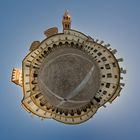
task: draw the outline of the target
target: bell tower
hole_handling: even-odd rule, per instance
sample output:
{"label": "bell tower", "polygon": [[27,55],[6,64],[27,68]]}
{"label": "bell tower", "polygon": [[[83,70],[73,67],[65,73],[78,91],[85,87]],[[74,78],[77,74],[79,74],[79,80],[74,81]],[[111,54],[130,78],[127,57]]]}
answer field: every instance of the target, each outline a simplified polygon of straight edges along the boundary
{"label": "bell tower", "polygon": [[66,10],[63,16],[62,22],[63,28],[63,30],[67,29],[71,29],[71,17],[67,10]]}

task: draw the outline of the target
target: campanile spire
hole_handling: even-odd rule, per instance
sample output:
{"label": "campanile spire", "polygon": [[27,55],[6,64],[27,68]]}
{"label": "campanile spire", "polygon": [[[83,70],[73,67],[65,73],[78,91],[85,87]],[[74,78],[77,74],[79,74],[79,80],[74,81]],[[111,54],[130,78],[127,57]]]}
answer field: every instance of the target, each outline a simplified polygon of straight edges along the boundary
{"label": "campanile spire", "polygon": [[63,16],[62,22],[63,28],[63,30],[67,29],[71,29],[71,17],[67,10],[66,10]]}

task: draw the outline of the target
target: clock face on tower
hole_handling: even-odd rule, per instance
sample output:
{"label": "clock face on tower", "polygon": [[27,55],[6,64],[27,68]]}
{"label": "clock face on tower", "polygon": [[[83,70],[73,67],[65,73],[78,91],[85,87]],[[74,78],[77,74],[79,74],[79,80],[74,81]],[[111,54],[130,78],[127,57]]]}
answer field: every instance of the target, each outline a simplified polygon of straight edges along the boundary
{"label": "clock face on tower", "polygon": [[[100,107],[105,106],[106,102],[111,102],[119,95],[123,85],[120,81],[122,79],[120,74],[126,72],[120,67],[118,62],[123,60],[121,58],[117,60],[115,56],[116,50],[109,48],[109,44],[103,46],[103,41],[99,42],[88,36],[78,31],[70,29],[71,25],[71,19],[70,15],[66,12],[63,17],[63,33],[58,33],[57,27],[49,29],[44,33],[48,36],[42,42],[36,41],[33,42],[30,48],[30,52],[24,59],[22,63],[22,72],[16,69],[13,69],[12,82],[22,86],[24,95],[23,96],[22,105],[27,111],[32,113],[42,118],[51,118],[64,123],[71,124],[76,124],[84,122],[92,117]],[[19,81],[19,76],[21,78]]]}

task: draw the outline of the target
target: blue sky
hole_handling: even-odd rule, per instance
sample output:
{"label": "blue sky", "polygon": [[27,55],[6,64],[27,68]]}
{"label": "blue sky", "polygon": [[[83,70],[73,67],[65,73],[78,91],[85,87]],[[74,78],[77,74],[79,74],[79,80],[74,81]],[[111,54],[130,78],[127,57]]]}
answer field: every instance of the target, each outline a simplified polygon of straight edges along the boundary
{"label": "blue sky", "polygon": [[[133,140],[140,140],[140,106],[139,108],[140,97],[139,88],[140,78],[139,74],[140,68],[139,62],[140,58],[140,0],[58,0],[15,0],[0,0],[0,140],[12,140],[10,139],[19,140],[27,140],[31,139],[38,140],[46,139],[53,140],[65,139],[70,140],[76,139],[85,140],[118,140],[122,139]],[[12,68],[17,67],[21,68],[21,62],[28,52],[30,44],[35,40],[43,40],[45,37],[43,33],[46,29],[55,26],[59,27],[59,32],[62,32],[61,18],[65,10],[67,8],[72,16],[72,28],[80,31],[95,38],[97,38],[111,44],[112,48],[116,48],[118,51],[118,57],[123,57],[125,61],[122,66],[127,69],[127,75],[124,76],[124,81],[126,84],[125,88],[121,91],[121,96],[111,104],[107,104],[107,108],[101,108],[94,117],[85,123],[78,125],[65,125],[53,120],[46,120],[42,121],[37,117],[32,117],[20,107],[22,96],[22,90],[17,86],[10,82]]]}

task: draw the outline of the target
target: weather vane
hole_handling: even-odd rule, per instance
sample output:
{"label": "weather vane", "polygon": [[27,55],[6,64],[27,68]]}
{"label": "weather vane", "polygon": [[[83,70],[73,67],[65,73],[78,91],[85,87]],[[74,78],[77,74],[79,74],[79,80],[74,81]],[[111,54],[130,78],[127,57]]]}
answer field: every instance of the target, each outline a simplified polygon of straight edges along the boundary
{"label": "weather vane", "polygon": [[50,119],[54,119],[60,122],[68,124],[78,124],[86,121],[92,117],[97,111],[100,107],[105,106],[107,102],[111,103],[116,97],[120,95],[120,92],[125,83],[121,83],[122,78],[123,80],[122,74],[126,74],[126,70],[120,67],[119,63],[123,61],[122,57],[118,59],[115,57],[116,49],[111,49],[109,44],[104,44],[104,41],[99,41],[78,31],[71,29],[71,17],[67,10],[63,16],[62,22],[63,28],[63,32],[58,34],[58,28],[56,27],[51,28],[45,31],[46,38],[42,41],[34,41],[31,45],[29,52],[22,62],[22,69],[13,68],[12,75],[12,82],[20,86],[23,90],[23,98],[21,102],[22,105],[25,110],[33,114],[42,118]]}

